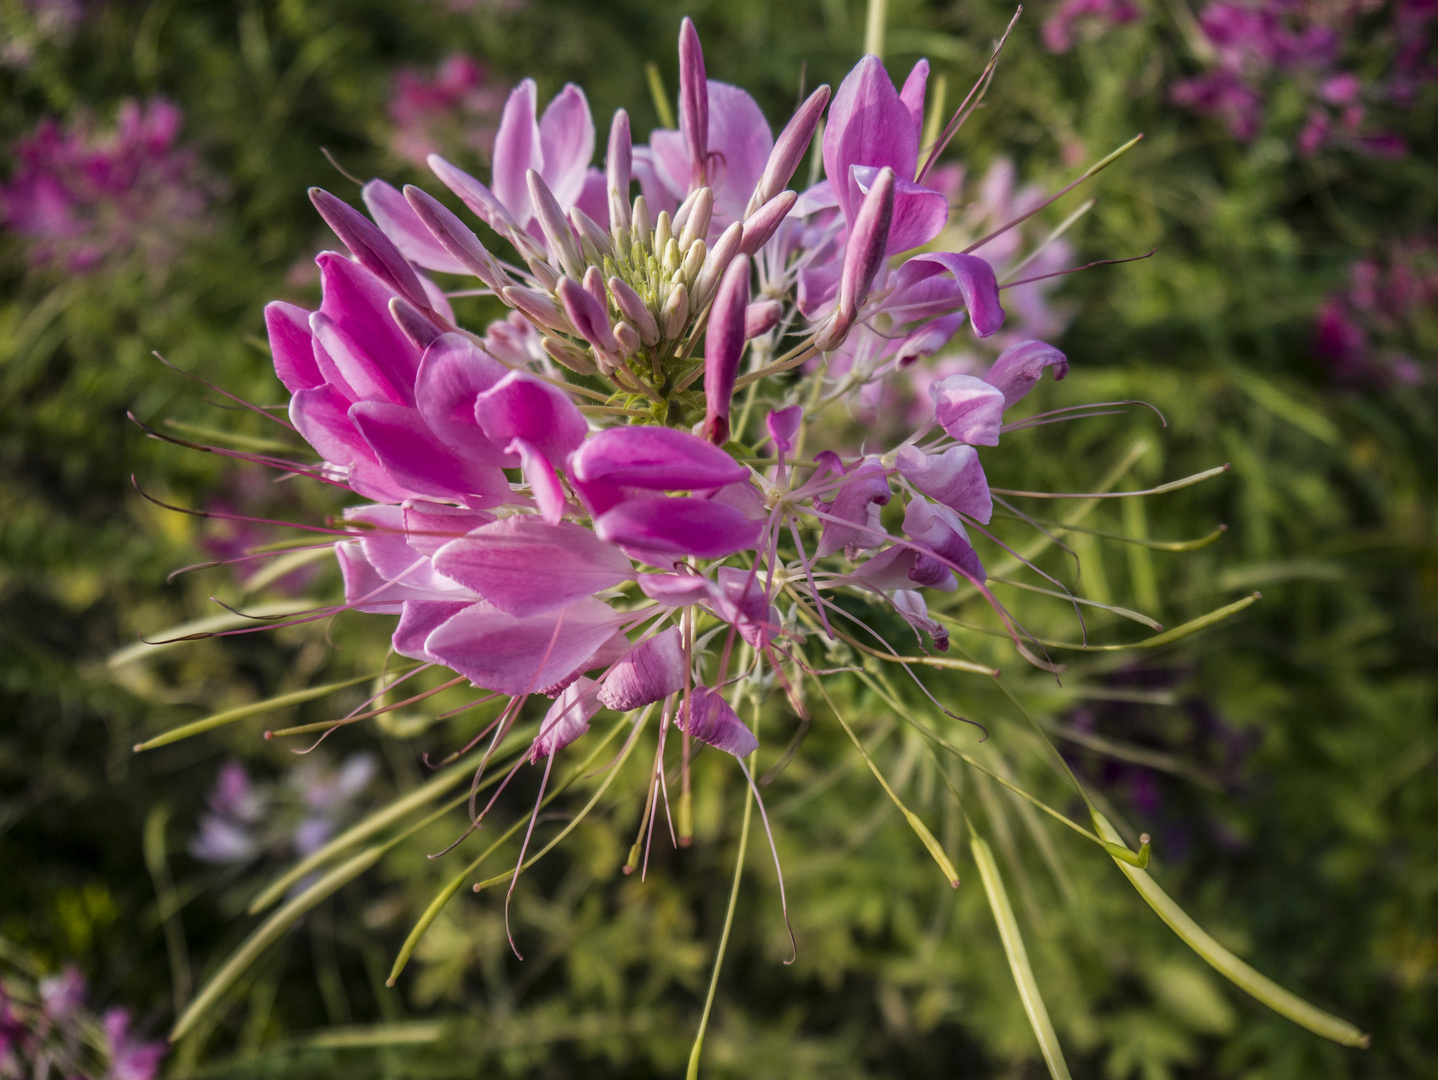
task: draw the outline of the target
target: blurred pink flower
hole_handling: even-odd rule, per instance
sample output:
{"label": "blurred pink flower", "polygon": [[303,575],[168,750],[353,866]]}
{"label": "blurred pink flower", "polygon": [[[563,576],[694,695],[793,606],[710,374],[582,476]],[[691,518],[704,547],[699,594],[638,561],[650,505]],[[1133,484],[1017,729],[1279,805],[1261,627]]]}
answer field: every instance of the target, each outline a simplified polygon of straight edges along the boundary
{"label": "blurred pink flower", "polygon": [[11,148],[17,165],[9,183],[0,186],[0,223],[28,241],[28,258],[33,266],[83,273],[136,256],[151,269],[165,266],[186,239],[200,229],[212,188],[201,177],[192,151],[175,146],[182,116],[177,106],[160,98],[143,105],[130,100],[121,105],[114,129],[98,133],[86,119],[66,128],[52,118],[42,121],[33,135]]}
{"label": "blurred pink flower", "polygon": [[423,168],[430,153],[456,154],[467,150],[487,161],[492,151],[501,113],[507,96],[507,87],[493,80],[484,65],[458,52],[443,60],[432,76],[407,68],[397,72],[387,109],[392,126],[391,147],[398,156]]}
{"label": "blurred pink flower", "polygon": [[1328,363],[1335,378],[1347,383],[1370,382],[1412,385],[1428,380],[1438,345],[1438,247],[1425,239],[1392,243],[1383,251],[1357,259],[1349,268],[1349,285],[1327,297],[1316,318],[1314,349],[1317,356]]}
{"label": "blurred pink flower", "polygon": [[1114,26],[1133,22],[1140,17],[1141,12],[1133,0],[1063,0],[1042,25],[1042,35],[1049,52],[1060,53],[1068,51],[1074,46],[1076,35],[1084,37],[1098,37]]}

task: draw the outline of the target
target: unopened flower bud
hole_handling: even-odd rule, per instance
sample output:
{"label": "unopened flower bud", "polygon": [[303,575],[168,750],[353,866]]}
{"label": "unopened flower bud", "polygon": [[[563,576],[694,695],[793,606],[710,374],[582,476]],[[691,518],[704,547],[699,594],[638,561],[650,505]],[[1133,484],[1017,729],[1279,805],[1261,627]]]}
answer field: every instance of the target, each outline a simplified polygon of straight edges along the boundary
{"label": "unopened flower bud", "polygon": [[654,228],[654,236],[652,246],[656,255],[661,255],[666,249],[670,240],[673,236],[672,219],[667,211],[661,211],[656,220]]}
{"label": "unopened flower bud", "polygon": [[599,305],[607,311],[609,300],[602,275],[597,267],[591,266],[586,270],[581,283],[586,291],[594,298]]}
{"label": "unopened flower bud", "polygon": [[879,171],[856,216],[844,257],[840,280],[837,309],[851,319],[856,315],[867,297],[871,286],[885,258],[894,206],[895,174],[891,168],[886,167]]}
{"label": "unopened flower bud", "polygon": [[777,300],[761,300],[748,305],[746,310],[744,335],[746,339],[752,339],[768,332],[777,325],[782,315],[783,305]]}
{"label": "unopened flower bud", "polygon": [[419,310],[428,311],[431,305],[414,268],[382,231],[367,218],[348,204],[322,189],[316,187],[310,189],[311,200],[323,218],[360,264],[391,286]]}
{"label": "unopened flower bud", "polygon": [[581,209],[576,205],[569,212],[569,220],[579,237],[585,258],[592,263],[601,263],[605,257],[614,258],[614,249],[609,237],[600,226]]}
{"label": "unopened flower bud", "polygon": [[688,248],[680,268],[680,272],[684,281],[693,283],[704,264],[707,253],[707,246],[702,239],[693,242]]}
{"label": "unopened flower bud", "polygon": [[527,260],[527,264],[538,286],[548,292],[553,293],[558,285],[559,275],[549,264],[538,257],[532,257]]}
{"label": "unopened flower bud", "polygon": [[417,187],[407,185],[403,191],[404,197],[428,230],[445,249],[488,287],[497,293],[512,282],[504,269],[471,230],[445,206]]}
{"label": "unopened flower bud", "polygon": [[649,214],[646,200],[642,194],[634,199],[630,228],[631,240],[633,244],[651,245],[653,228]]}
{"label": "unopened flower bud", "polygon": [[676,285],[664,305],[661,314],[660,322],[662,337],[671,340],[679,337],[683,330],[689,314],[690,307],[687,288],[681,283]]}
{"label": "unopened flower bud", "polygon": [[712,215],[713,205],[713,190],[706,186],[701,188],[690,197],[691,201],[688,210],[682,221],[676,216],[675,226],[681,230],[679,243],[681,250],[687,252],[694,242],[707,236]]}
{"label": "unopened flower bud", "polygon": [[853,315],[836,309],[815,333],[814,345],[820,352],[830,352],[843,343],[853,325]]}
{"label": "unopened flower bud", "polygon": [[613,335],[623,355],[627,358],[637,352],[642,344],[639,335],[633,326],[626,322],[620,321],[613,327]]}
{"label": "unopened flower bud", "polygon": [[429,166],[439,179],[465,203],[467,207],[513,244],[526,259],[541,253],[533,240],[516,222],[502,202],[481,182],[436,154],[431,154],[427,159]]}
{"label": "unopened flower bud", "polygon": [[559,281],[557,293],[566,314],[580,336],[590,343],[598,352],[614,354],[618,351],[605,306],[582,285],[568,276]]}
{"label": "unopened flower bud", "polygon": [[547,293],[534,289],[521,286],[510,286],[502,290],[501,297],[506,303],[520,311],[542,326],[563,333],[573,333],[574,329],[564,314]]}
{"label": "unopened flower bud", "polygon": [[663,249],[661,265],[666,273],[672,275],[682,266],[682,257],[679,242],[671,236]]}
{"label": "unopened flower bud", "polygon": [[691,168],[691,190],[705,185],[707,174],[709,116],[707,80],[701,44],[692,20],[687,17],[682,21],[679,39],[680,74],[680,123]]}
{"label": "unopened flower bud", "polygon": [[830,96],[830,86],[822,85],[813,92],[800,107],[780,134],[774,145],[760,181],[756,187],[746,213],[746,217],[777,195],[786,187],[798,165],[808,151],[821,116]]}
{"label": "unopened flower bud", "polygon": [[580,374],[590,375],[598,373],[598,368],[592,358],[584,351],[561,339],[546,336],[541,339],[541,346],[547,354],[563,366]]}
{"label": "unopened flower bud", "polygon": [[744,227],[743,223],[735,222],[726,229],[709,252],[704,265],[694,282],[693,291],[695,306],[701,308],[706,304],[732,259],[741,249]]}
{"label": "unopened flower bud", "polygon": [[740,248],[745,255],[753,255],[769,240],[797,201],[798,195],[792,191],[784,191],[768,201],[745,220]]}
{"label": "unopened flower bud", "polygon": [[552,261],[556,258],[567,274],[577,277],[583,273],[583,261],[566,219],[554,195],[537,170],[529,169],[527,175],[529,193],[536,217],[548,243]]}
{"label": "unopened flower bud", "polygon": [[391,316],[404,334],[417,348],[423,350],[443,333],[431,319],[401,297],[396,296],[391,298],[388,305]]}
{"label": "unopened flower bud", "polygon": [[629,119],[625,110],[619,109],[615,113],[610,132],[606,162],[607,191],[611,230],[616,231],[628,228],[630,223],[630,205],[628,195],[631,181],[632,159],[632,142]]}
{"label": "unopened flower bud", "polygon": [[732,261],[721,282],[708,320],[705,343],[704,389],[706,400],[706,414],[702,431],[703,437],[720,446],[728,441],[730,430],[729,407],[746,338],[746,313],[750,296],[749,259],[741,255]]}
{"label": "unopened flower bud", "polygon": [[652,313],[637,292],[620,278],[612,277],[608,281],[609,291],[623,317],[630,322],[638,333],[643,344],[651,346],[657,344],[660,339],[659,327]]}

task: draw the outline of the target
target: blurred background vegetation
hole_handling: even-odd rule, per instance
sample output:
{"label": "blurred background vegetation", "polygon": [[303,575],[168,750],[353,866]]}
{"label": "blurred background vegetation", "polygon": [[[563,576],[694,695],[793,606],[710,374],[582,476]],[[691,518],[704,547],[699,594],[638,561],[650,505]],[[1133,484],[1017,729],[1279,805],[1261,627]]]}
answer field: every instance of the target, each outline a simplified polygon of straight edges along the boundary
{"label": "blurred background vegetation", "polygon": [[[1066,277],[1051,301],[1069,309],[1070,379],[1043,387],[1036,409],[1124,397],[1152,402],[1168,423],[1139,412],[1028,432],[989,471],[1006,487],[1086,491],[1140,440],[1125,488],[1232,462],[1232,473],[1182,492],[1095,510],[1090,528],[1173,541],[1228,528],[1212,548],[1175,555],[1077,534],[1088,597],[1139,607],[1173,625],[1257,588],[1264,599],[1230,622],[1164,650],[1074,657],[1070,688],[1057,689],[1003,648],[962,642],[995,664],[1129,831],[1154,835],[1156,875],[1214,935],[1269,975],[1374,1035],[1366,1052],[1328,1045],[1232,990],[1186,951],[1099,855],[1040,825],[980,781],[972,797],[996,839],[1041,983],[1077,1077],[1438,1076],[1438,552],[1434,551],[1438,335],[1434,11],[1421,0],[1250,4],[1311,53],[1234,56],[1233,15],[1172,0],[1039,0],[1021,17],[985,103],[947,153],[970,186],[1006,160],[1022,180],[1053,188],[1141,130],[1148,138],[1093,186],[1096,207],[1068,233],[1078,263],[1158,250],[1153,259]],[[644,66],[673,88],[678,18],[696,18],[711,76],[745,86],[781,124],[804,83],[838,82],[863,49],[865,8],[852,0],[702,3],[547,0],[0,0],[0,696],[0,959],[11,1004],[72,966],[88,983],[88,1009],[128,1008],[135,1039],[162,1039],[182,1004],[256,923],[243,910],[264,882],[362,813],[426,779],[419,757],[478,728],[432,726],[443,707],[348,728],[302,765],[259,731],[334,715],[335,703],[307,705],[137,756],[133,743],[210,711],[379,670],[387,643],[368,618],[190,644],[126,665],[106,661],[137,636],[215,612],[207,597],[258,604],[336,588],[324,562],[266,582],[241,564],[167,581],[170,570],[254,543],[236,527],[159,511],[131,486],[183,505],[312,522],[341,506],[331,491],[273,484],[233,461],[146,439],[126,411],[165,432],[268,432],[150,354],[255,403],[283,401],[264,346],[263,302],[318,298],[312,255],[331,244],[304,194],[313,183],[356,197],[344,174],[427,184],[422,153],[435,148],[478,172],[509,86],[531,75],[545,100],[569,80],[582,85],[601,124],[623,104],[640,138],[658,121]],[[394,990],[382,985],[403,936],[452,868],[423,858],[454,838],[451,817],[322,904],[257,964],[204,1029],[164,1055],[162,1076],[675,1076],[683,1069],[724,913],[742,789],[701,759],[695,848],[659,854],[645,882],[618,875],[640,807],[622,801],[521,882],[514,907],[532,951],[522,965],[509,954],[499,903],[463,894],[446,909]],[[751,858],[705,1057],[708,1076],[1040,1076],[1042,1069],[970,861],[952,895],[821,712],[814,733],[769,794],[802,951],[791,969],[763,844]],[[957,104],[1013,12],[1002,4],[892,2],[885,45],[891,71],[927,55]],[[935,766],[910,733],[869,731],[877,758],[952,845],[960,827]],[[953,699],[1015,747],[1025,738],[999,685],[955,678]],[[776,706],[764,714],[772,765],[794,725]],[[868,690],[845,682],[834,690],[862,718]],[[123,1076],[111,1037],[111,1059],[81,1074]],[[1076,628],[1056,619],[1035,629],[1071,641]],[[469,300],[472,328],[496,313]]]}

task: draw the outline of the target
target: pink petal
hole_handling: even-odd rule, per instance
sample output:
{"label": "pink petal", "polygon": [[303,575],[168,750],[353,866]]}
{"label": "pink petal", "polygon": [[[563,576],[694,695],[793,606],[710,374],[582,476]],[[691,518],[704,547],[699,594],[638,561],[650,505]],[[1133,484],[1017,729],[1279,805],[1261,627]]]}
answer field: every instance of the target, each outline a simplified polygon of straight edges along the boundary
{"label": "pink petal", "polygon": [[746,757],[758,748],[758,741],[719,692],[697,685],[677,712],[675,721],[680,730],[699,740],[740,758]]}
{"label": "pink petal", "polygon": [[803,418],[802,406],[795,405],[777,410],[771,410],[766,419],[766,428],[778,452],[785,454],[792,453]]}
{"label": "pink petal", "polygon": [[1053,366],[1055,380],[1061,380],[1067,375],[1069,367],[1065,354],[1042,341],[1024,341],[1011,346],[1002,352],[983,379],[1003,392],[1005,409],[1023,398],[1039,380],[1044,370]]}
{"label": "pink petal", "polygon": [[863,550],[875,548],[884,541],[884,534],[879,522],[880,508],[889,502],[891,495],[888,478],[884,469],[872,461],[863,464],[851,472],[831,502],[819,506],[825,513],[851,523],[854,527],[825,519],[816,553],[817,557],[824,557],[842,549]]}
{"label": "pink petal", "polygon": [[276,373],[280,380],[291,392],[318,387],[325,381],[315,360],[313,338],[309,325],[309,312],[294,305],[277,301],[266,305],[265,316],[269,341]]}
{"label": "pink petal", "polygon": [[900,93],[900,99],[908,111],[912,119],[916,135],[921,139],[924,121],[924,108],[927,79],[931,68],[927,59],[920,59],[911,70]]}
{"label": "pink petal", "polygon": [[409,494],[393,481],[380,465],[373,451],[357,430],[347,414],[352,403],[330,386],[323,387],[300,391],[293,396],[289,408],[289,418],[301,435],[325,461],[348,470],[347,483],[360,495],[383,502],[400,502]]}
{"label": "pink petal", "polygon": [[742,219],[751,196],[762,177],[773,147],[772,132],[761,109],[750,95],[738,87],[710,80],[708,84],[709,106],[708,147],[711,161],[709,183],[715,194],[714,213],[709,232],[714,237],[731,223]]}
{"label": "pink petal", "polygon": [[682,689],[685,683],[686,666],[679,627],[671,627],[641,642],[624,658],[611,667],[598,692],[599,699],[607,707],[616,711],[625,712],[658,701]]}
{"label": "pink petal", "polygon": [[569,508],[568,497],[553,465],[526,440],[516,437],[506,449],[520,456],[522,473],[543,519],[551,525],[558,525]]}
{"label": "pink petal", "polygon": [[711,581],[701,575],[690,573],[685,574],[669,573],[665,574],[639,574],[638,581],[641,591],[648,597],[667,607],[680,607],[709,598],[721,596]]}
{"label": "pink petal", "polygon": [[411,207],[400,191],[382,180],[375,179],[363,186],[362,197],[371,215],[382,231],[408,260],[427,269],[457,274],[467,274],[467,269],[439,243]]}
{"label": "pink petal", "polygon": [[583,91],[574,84],[568,83],[548,105],[538,125],[542,164],[535,166],[554,194],[562,209],[566,211],[578,201],[585,185],[586,171],[594,155],[596,134],[589,107]]}
{"label": "pink petal", "polygon": [[949,631],[944,625],[929,617],[926,604],[921,593],[910,590],[899,590],[894,592],[892,598],[899,613],[915,630],[916,634],[921,631],[928,634],[936,649],[940,651],[947,651],[949,644]]}
{"label": "pink petal", "polygon": [[544,164],[540,132],[537,120],[537,88],[533,79],[525,79],[511,92],[504,108],[493,151],[492,189],[502,205],[521,227],[527,225],[532,216],[526,173],[532,168],[542,173]]}
{"label": "pink petal", "polygon": [[834,96],[823,141],[823,156],[826,174],[835,187],[835,194],[847,222],[853,222],[863,195],[851,174],[851,166],[891,167],[898,177],[913,178],[917,170],[918,137],[908,108],[901,100],[880,60],[873,56],[865,56],[845,78]]}
{"label": "pink petal", "polygon": [[[394,292],[368,271],[336,253],[324,252],[316,260],[320,267],[323,297],[319,311],[311,319],[311,326],[348,383],[363,398],[375,398],[405,405],[413,403],[413,386],[421,355],[419,349],[404,335],[389,314],[388,303]],[[327,329],[322,334],[316,323],[316,315]]]}
{"label": "pink petal", "polygon": [[906,507],[904,531],[914,541],[923,545],[946,562],[960,567],[970,576],[980,582],[986,580],[986,574],[970,543],[967,532],[957,514],[945,506],[914,498]]}
{"label": "pink petal", "polygon": [[495,520],[495,516],[489,512],[435,503],[422,502],[403,507],[403,524],[408,545],[421,554],[431,557],[447,543]]}
{"label": "pink petal", "polygon": [[589,722],[600,709],[600,701],[596,694],[594,680],[581,676],[561,692],[547,712],[531,748],[529,759],[532,763],[549,756],[573,742],[589,730]]}
{"label": "pink petal", "polygon": [[480,465],[460,458],[442,445],[424,423],[417,410],[381,402],[360,402],[350,408],[349,416],[385,470],[398,486],[416,494],[473,501],[477,504],[503,505],[513,499],[507,481],[500,468]]}
{"label": "pink petal", "polygon": [[484,434],[497,445],[506,447],[513,438],[522,438],[530,443],[553,464],[560,464],[583,442],[589,429],[584,417],[560,389],[522,372],[512,372],[478,397],[475,407],[476,418]]}
{"label": "pink petal", "polygon": [[416,380],[416,397],[419,410],[427,425],[445,446],[457,455],[476,463],[512,467],[516,460],[484,436],[475,417],[475,404],[480,394],[490,389],[508,374],[509,369],[487,354],[469,338],[459,334],[446,334],[435,340],[424,353]]}
{"label": "pink petal", "polygon": [[621,503],[594,520],[594,529],[600,538],[635,551],[651,565],[664,566],[687,556],[709,559],[722,558],[754,547],[762,530],[762,523],[749,518],[732,506],[707,500],[688,497],[635,498]]}
{"label": "pink petal", "polygon": [[707,490],[749,478],[748,470],[719,448],[687,432],[672,428],[649,426],[630,426],[602,430],[591,435],[570,458],[568,469],[580,481],[604,480],[617,485],[658,490]]}
{"label": "pink petal", "polygon": [[901,448],[897,456],[897,465],[901,472],[917,490],[961,513],[967,515],[986,525],[991,520],[992,502],[985,476],[976,450],[966,445],[953,447],[937,455],[928,455],[910,445]]}
{"label": "pink petal", "polygon": [[896,274],[895,291],[899,292],[928,277],[945,272],[952,274],[959,287],[975,331],[981,337],[990,336],[1002,327],[1005,317],[993,269],[986,261],[976,256],[957,253],[936,252],[919,255],[909,259]]}
{"label": "pink petal", "polygon": [[398,654],[417,660],[436,660],[425,649],[425,643],[430,634],[447,620],[470,606],[471,601],[432,601],[410,600],[403,604],[401,617],[392,637],[392,644]]}
{"label": "pink petal", "polygon": [[976,376],[959,374],[948,376],[929,385],[929,393],[934,402],[936,420],[950,436],[962,443],[973,445],[998,445],[1004,405],[1004,393]]}
{"label": "pink petal", "polygon": [[591,657],[610,639],[623,617],[595,598],[585,598],[559,610],[523,616],[511,615],[482,600],[458,612],[431,633],[425,643],[426,654],[470,679],[475,685],[509,695],[537,692],[566,683],[575,673],[583,671]]}
{"label": "pink petal", "polygon": [[516,615],[539,615],[565,606],[579,599],[613,587],[636,576],[628,559],[617,549],[597,538],[592,531],[572,523],[549,524],[532,515],[516,515],[481,527],[442,548],[435,556],[435,565],[439,572],[467,587],[500,610]]}

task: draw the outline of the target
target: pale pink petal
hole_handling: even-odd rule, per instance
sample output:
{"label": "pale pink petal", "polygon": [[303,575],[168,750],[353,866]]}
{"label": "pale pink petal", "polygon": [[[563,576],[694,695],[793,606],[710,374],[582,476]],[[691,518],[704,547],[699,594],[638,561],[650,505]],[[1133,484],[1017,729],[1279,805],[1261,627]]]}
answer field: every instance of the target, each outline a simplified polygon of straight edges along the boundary
{"label": "pale pink petal", "polygon": [[383,467],[396,484],[415,494],[460,499],[475,505],[502,505],[512,499],[507,479],[498,467],[480,465],[459,457],[444,447],[428,428],[417,410],[381,402],[361,402],[351,407],[349,415]]}
{"label": "pale pink petal", "polygon": [[663,699],[684,688],[686,668],[679,627],[671,627],[641,642],[624,658],[612,666],[598,691],[599,698],[605,706],[616,711],[628,711]]}
{"label": "pale pink petal", "polygon": [[485,352],[469,338],[459,334],[445,334],[430,345],[423,355],[416,382],[416,397],[419,410],[428,426],[446,447],[459,456],[476,463],[511,467],[516,464],[514,456],[505,453],[482,433],[475,416],[475,404],[480,394],[490,389],[509,373],[507,368]]}
{"label": "pale pink petal", "polygon": [[950,447],[941,454],[929,455],[912,446],[902,447],[897,456],[897,465],[901,472],[917,490],[961,513],[967,515],[986,525],[991,520],[992,502],[985,476],[976,450],[970,445]]}
{"label": "pale pink petal", "polygon": [[516,515],[481,527],[462,538],[450,542],[435,555],[436,570],[472,590],[500,610],[515,614],[537,615],[566,606],[576,600],[613,587],[635,576],[629,560],[621,552],[579,525],[567,522],[550,524],[532,515]]}
{"label": "pale pink petal", "polygon": [[375,179],[363,186],[362,197],[373,218],[381,230],[408,260],[427,269],[456,274],[466,274],[468,270],[439,243],[411,207],[400,191],[384,181]]}
{"label": "pale pink petal", "polygon": [[276,373],[280,380],[292,393],[321,386],[325,380],[316,362],[312,334],[309,325],[309,312],[294,305],[277,301],[266,305],[265,316],[269,341]]}
{"label": "pale pink petal", "polygon": [[566,211],[578,201],[584,187],[586,171],[594,155],[596,134],[589,107],[583,91],[574,84],[568,83],[548,105],[538,125],[542,165],[536,166],[562,208]]}
{"label": "pale pink petal", "polygon": [[823,141],[823,156],[826,174],[835,187],[835,195],[847,221],[853,222],[862,198],[850,166],[891,167],[898,177],[913,178],[917,170],[918,137],[908,108],[901,100],[880,60],[871,55],[864,57],[846,77],[833,98]]}
{"label": "pale pink petal", "polygon": [[930,69],[928,59],[920,59],[913,67],[904,84],[899,96],[911,116],[916,135],[922,139],[924,119],[924,107],[927,81]]}
{"label": "pale pink petal", "polygon": [[498,446],[506,446],[513,438],[523,438],[529,442],[553,464],[559,465],[583,442],[589,428],[582,414],[559,388],[522,372],[511,372],[490,389],[479,395],[475,407],[476,418],[484,434]]}
{"label": "pale pink petal", "polygon": [[543,691],[566,685],[576,673],[583,671],[598,649],[610,640],[623,617],[598,599],[585,598],[556,611],[516,617],[482,600],[460,611],[431,633],[425,643],[426,654],[470,679],[475,685],[509,695]]}
{"label": "pale pink petal", "polygon": [[1044,370],[1053,366],[1055,380],[1061,380],[1067,375],[1069,366],[1065,354],[1052,346],[1040,341],[1024,341],[1011,346],[1000,355],[983,379],[1003,392],[1005,409],[1025,396],[1039,380]]}
{"label": "pale pink petal", "polygon": [[534,763],[569,745],[589,730],[589,722],[600,709],[600,700],[596,693],[596,681],[581,676],[562,691],[548,710],[540,726],[540,730],[533,743],[529,755],[530,762]]}
{"label": "pale pink petal", "polygon": [[569,508],[568,498],[562,483],[553,465],[526,439],[514,438],[506,449],[519,455],[521,462],[521,471],[543,519],[551,525],[558,525]]}
{"label": "pale pink petal", "polygon": [[748,478],[748,470],[719,448],[687,432],[672,428],[649,426],[631,426],[601,430],[591,435],[570,458],[568,469],[580,481],[604,480],[618,485],[659,490],[707,490]]}
{"label": "pale pink petal", "polygon": [[675,724],[692,737],[740,758],[746,757],[758,748],[758,741],[719,692],[697,685],[677,712]]}
{"label": "pale pink petal", "polygon": [[544,160],[537,115],[537,87],[532,79],[524,79],[514,89],[507,100],[496,137],[492,160],[493,164],[492,189],[505,209],[522,228],[533,217],[528,190],[527,173],[531,168],[543,173]]}
{"label": "pale pink petal", "polygon": [[930,384],[929,393],[934,402],[936,420],[950,436],[962,443],[973,445],[998,445],[1004,405],[1004,393],[976,376],[959,374],[945,377]]}
{"label": "pale pink petal", "polygon": [[665,566],[687,556],[709,559],[721,558],[754,547],[762,530],[762,523],[749,518],[730,505],[689,497],[633,499],[620,503],[595,520],[594,527],[600,538],[633,551],[651,565]]}

